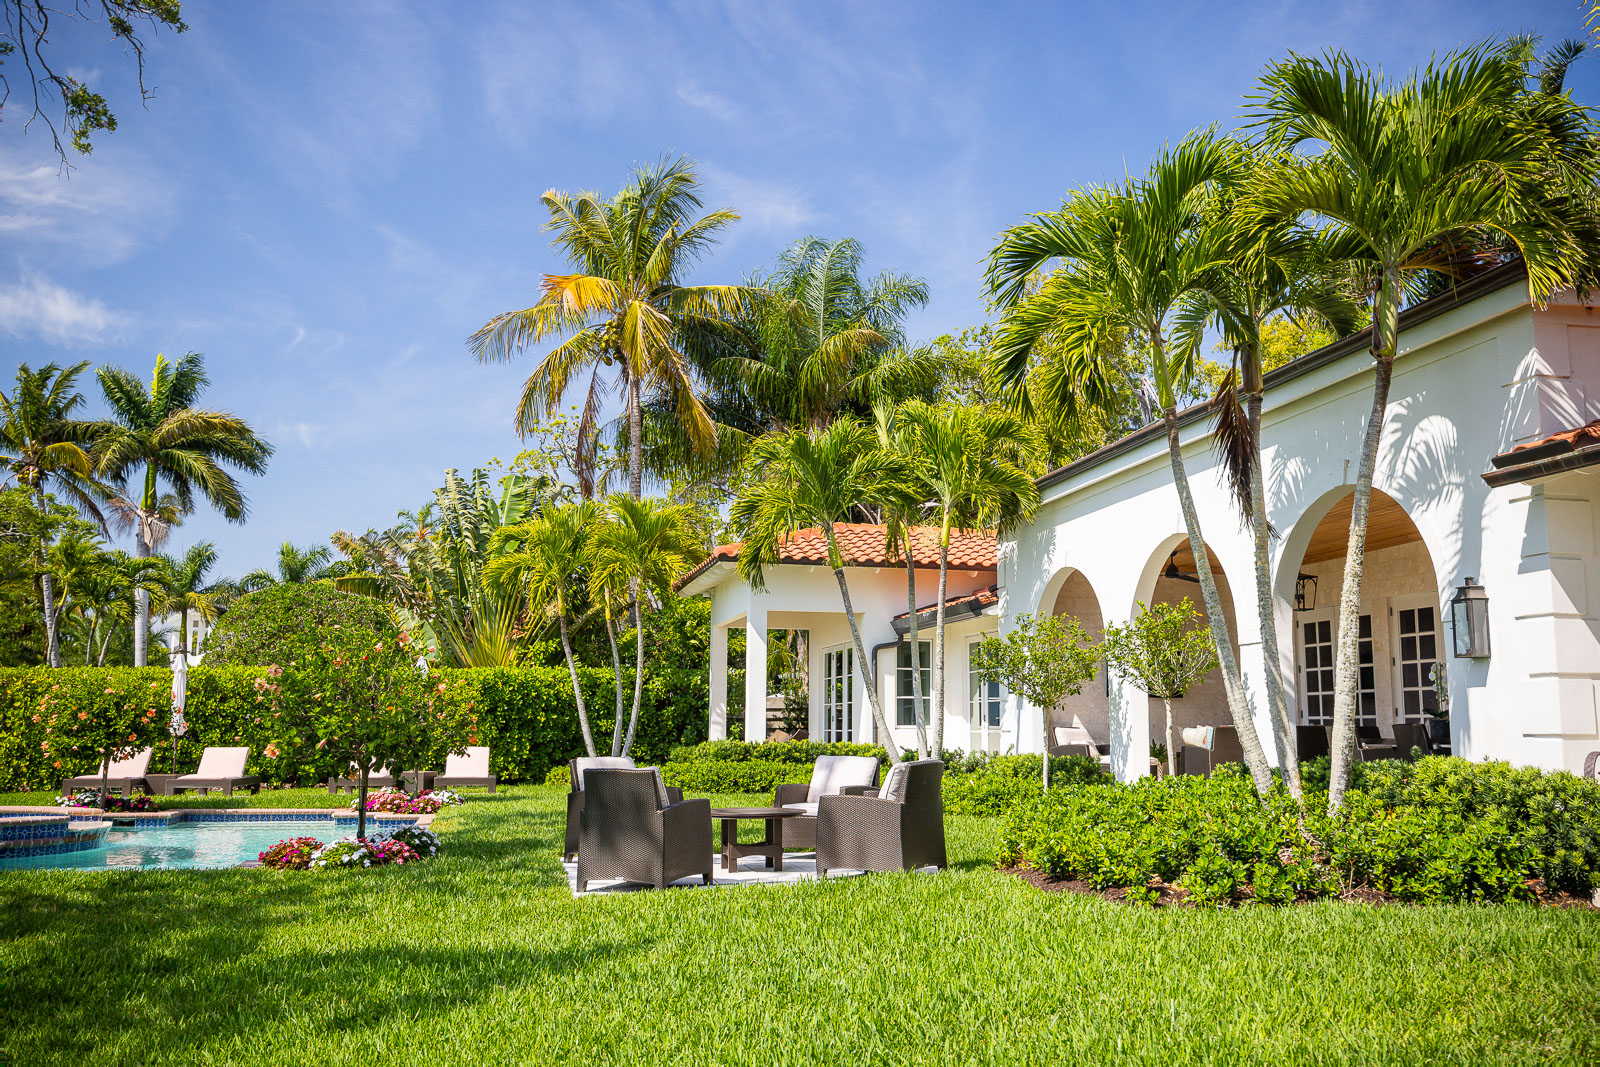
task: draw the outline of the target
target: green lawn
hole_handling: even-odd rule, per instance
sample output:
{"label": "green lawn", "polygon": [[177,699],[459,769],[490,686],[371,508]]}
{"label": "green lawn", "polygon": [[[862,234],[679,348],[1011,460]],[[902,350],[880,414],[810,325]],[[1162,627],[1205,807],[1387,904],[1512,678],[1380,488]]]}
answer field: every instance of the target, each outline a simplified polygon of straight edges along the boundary
{"label": "green lawn", "polygon": [[[0,874],[0,1063],[80,1063],[681,1064],[1241,1062],[1370,1063],[1596,1062],[1600,1051],[1600,914],[1514,907],[1368,907],[1332,904],[1277,910],[1152,912],[1064,894],[1045,895],[988,866],[997,827],[993,820],[951,819],[952,871],[942,875],[891,875],[788,887],[668,891],[572,899],[557,861],[565,797],[556,788],[521,787],[445,812],[436,823],[447,849],[438,859],[403,868],[335,875],[240,870],[98,874],[34,871]],[[286,790],[253,803],[300,807],[328,794]]]}

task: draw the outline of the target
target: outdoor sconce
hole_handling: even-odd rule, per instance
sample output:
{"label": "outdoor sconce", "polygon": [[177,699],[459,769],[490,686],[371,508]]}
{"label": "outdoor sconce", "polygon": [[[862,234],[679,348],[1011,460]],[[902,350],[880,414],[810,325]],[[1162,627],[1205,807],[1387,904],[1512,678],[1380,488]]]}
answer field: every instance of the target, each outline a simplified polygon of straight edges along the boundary
{"label": "outdoor sconce", "polygon": [[1297,575],[1295,590],[1294,610],[1302,612],[1313,610],[1316,604],[1317,578],[1313,575],[1302,573]]}
{"label": "outdoor sconce", "polygon": [[1485,588],[1477,584],[1474,577],[1467,576],[1450,603],[1455,656],[1459,658],[1477,659],[1490,657],[1490,644],[1487,599]]}

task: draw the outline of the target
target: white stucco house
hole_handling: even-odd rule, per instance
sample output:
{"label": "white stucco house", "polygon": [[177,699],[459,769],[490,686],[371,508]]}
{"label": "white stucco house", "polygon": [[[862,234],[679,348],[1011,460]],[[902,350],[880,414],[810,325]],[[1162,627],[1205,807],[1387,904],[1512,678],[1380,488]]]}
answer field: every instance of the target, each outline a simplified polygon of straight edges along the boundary
{"label": "white stucco house", "polygon": [[[1509,265],[1405,312],[1375,483],[1362,615],[1362,723],[1387,734],[1395,722],[1418,721],[1438,700],[1432,665],[1444,664],[1453,753],[1577,771],[1600,738],[1600,312],[1570,295],[1534,308],[1520,265]],[[1147,773],[1149,742],[1159,736],[1160,706],[1128,682],[1104,677],[1056,709],[1034,709],[1012,695],[977,694],[967,673],[965,645],[983,630],[1006,630],[1020,613],[1070,613],[1092,630],[1135,613],[1140,602],[1200,600],[1161,427],[1155,424],[1041,478],[1042,504],[1032,522],[998,544],[989,569],[973,560],[949,590],[954,598],[994,588],[950,635],[947,737],[951,746],[1038,751],[1046,725],[1079,725],[1112,750],[1113,768],[1124,778]],[[1277,642],[1303,725],[1331,722],[1331,653],[1357,453],[1370,405],[1372,362],[1364,332],[1302,357],[1267,376],[1262,440],[1270,520],[1277,533],[1272,552]],[[767,591],[753,594],[727,564],[737,546],[723,546],[683,587],[713,597],[713,626],[814,626],[812,736],[872,737],[863,701],[837,712],[837,647],[847,641],[837,587],[827,567],[797,559],[769,571]],[[1204,409],[1182,413],[1185,459],[1259,730],[1268,735],[1250,540],[1222,479]],[[883,697],[893,700],[894,659],[895,618],[907,611],[904,572],[868,556],[849,571]],[[1456,655],[1450,604],[1470,579],[1481,585],[1487,605],[1488,654]],[[1221,686],[1212,681],[1175,704],[1180,726],[1227,722]],[[727,662],[713,631],[711,729],[718,736]]]}

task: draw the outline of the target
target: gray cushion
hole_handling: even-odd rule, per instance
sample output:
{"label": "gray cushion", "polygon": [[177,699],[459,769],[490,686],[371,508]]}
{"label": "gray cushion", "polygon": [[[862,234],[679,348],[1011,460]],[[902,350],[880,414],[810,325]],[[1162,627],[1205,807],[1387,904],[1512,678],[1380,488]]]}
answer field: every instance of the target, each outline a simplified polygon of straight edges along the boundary
{"label": "gray cushion", "polygon": [[817,816],[818,802],[801,802],[784,805],[785,810],[797,810],[803,812],[805,815],[813,817]]}
{"label": "gray cushion", "polygon": [[583,790],[583,778],[585,771],[593,769],[635,769],[634,760],[630,757],[605,757],[580,757],[574,761],[577,777],[576,790]]}
{"label": "gray cushion", "polygon": [[648,769],[652,772],[658,810],[668,806],[668,798],[665,785],[659,768],[652,767]]}
{"label": "gray cushion", "polygon": [[904,803],[906,798],[906,791],[908,786],[910,764],[902,763],[892,767],[885,779],[878,795],[882,799],[890,800],[899,803]]}
{"label": "gray cushion", "polygon": [[835,756],[825,755],[819,757],[815,763],[806,799],[811,804],[826,795],[838,795],[845,786],[870,786],[877,774],[878,762],[876,757],[854,756]]}

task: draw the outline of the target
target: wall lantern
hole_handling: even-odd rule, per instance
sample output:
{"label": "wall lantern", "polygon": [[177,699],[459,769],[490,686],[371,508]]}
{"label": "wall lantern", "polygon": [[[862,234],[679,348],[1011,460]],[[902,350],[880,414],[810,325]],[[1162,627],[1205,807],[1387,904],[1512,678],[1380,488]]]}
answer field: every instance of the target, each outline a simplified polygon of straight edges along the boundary
{"label": "wall lantern", "polygon": [[1467,576],[1450,602],[1454,650],[1456,657],[1473,659],[1490,657],[1490,645],[1487,594],[1483,587],[1477,584],[1474,577]]}
{"label": "wall lantern", "polygon": [[1294,606],[1294,610],[1302,612],[1313,610],[1316,605],[1317,576],[1304,573],[1299,573],[1296,579]]}

